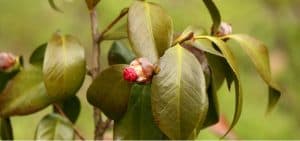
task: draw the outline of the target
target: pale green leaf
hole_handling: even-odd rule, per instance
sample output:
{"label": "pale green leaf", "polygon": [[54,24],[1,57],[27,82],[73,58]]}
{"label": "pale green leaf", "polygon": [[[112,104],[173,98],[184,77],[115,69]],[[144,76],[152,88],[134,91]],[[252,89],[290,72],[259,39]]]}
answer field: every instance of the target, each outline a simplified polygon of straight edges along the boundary
{"label": "pale green leaf", "polygon": [[223,38],[228,38],[232,39],[236,41],[240,44],[242,48],[247,54],[251,60],[255,67],[257,71],[263,79],[269,86],[269,99],[268,110],[266,111],[270,112],[274,107],[278,101],[281,95],[280,89],[278,87],[272,80],[271,75],[269,60],[269,55],[267,47],[260,41],[257,40],[247,35],[243,34],[235,34],[231,35],[228,35]]}
{"label": "pale green leaf", "polygon": [[123,118],[119,121],[115,121],[114,128],[114,139],[119,140],[161,140],[163,136],[163,134],[157,126],[155,125],[151,109],[151,85],[140,85],[136,84],[132,86],[131,90],[131,94],[128,105],[128,109],[126,113]]}
{"label": "pale green leaf", "polygon": [[166,13],[159,5],[142,1],[135,1],[129,9],[128,18],[128,29],[129,39],[133,46],[133,50],[134,50],[138,57],[145,57],[153,63],[157,62],[159,57],[163,55],[166,49],[167,49],[171,46],[173,34],[173,26],[171,18]]}
{"label": "pale green leaf", "polygon": [[197,60],[194,55],[184,48],[178,45],[167,50],[164,56],[160,58],[159,66],[161,70],[158,74],[153,77],[152,88],[152,93],[151,97],[153,114],[156,121],[160,129],[171,139],[188,139],[192,134],[195,129],[203,123],[206,116],[207,111],[208,107],[208,101],[206,93],[206,88],[204,75],[200,64]]}
{"label": "pale green leaf", "polygon": [[71,123],[65,118],[57,114],[53,113],[51,114],[49,114],[42,119],[39,123],[36,130],[35,135],[35,139],[38,140],[73,140],[75,136],[74,131],[72,127],[72,123]]}
{"label": "pale green leaf", "polygon": [[41,69],[38,67],[33,66],[29,66],[29,67],[22,69],[7,85],[0,95],[0,116],[4,116],[5,117],[15,115],[24,115],[33,113],[38,111],[44,108],[50,104],[55,99],[47,95],[45,86],[43,82],[42,73]]}
{"label": "pale green leaf", "polygon": [[130,95],[130,90],[131,86],[128,82],[123,79],[123,69],[128,65],[114,65],[102,71],[96,78],[92,83],[88,89],[87,94],[87,98],[89,103],[101,109],[105,115],[111,119],[115,120],[119,119],[123,116],[127,109],[127,106]]}
{"label": "pale green leaf", "polygon": [[69,35],[63,36],[57,33],[56,33],[48,43],[45,54],[44,62],[43,67],[43,73],[45,85],[47,89],[47,93],[51,96],[56,96],[54,97],[63,99],[75,95],[81,86],[83,82],[86,72],[86,67],[84,49],[81,45],[77,39]]}

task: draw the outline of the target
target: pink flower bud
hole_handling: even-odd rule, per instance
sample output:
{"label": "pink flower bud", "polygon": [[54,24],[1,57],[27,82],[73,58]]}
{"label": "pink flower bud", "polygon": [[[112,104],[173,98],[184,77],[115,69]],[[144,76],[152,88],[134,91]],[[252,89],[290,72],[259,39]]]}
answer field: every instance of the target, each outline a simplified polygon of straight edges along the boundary
{"label": "pink flower bud", "polygon": [[10,53],[2,52],[0,52],[0,71],[5,71],[11,68],[15,65],[17,61],[17,57]]}
{"label": "pink flower bud", "polygon": [[[150,81],[153,75],[154,71],[154,65],[151,63],[145,58],[137,58],[131,62],[129,67],[125,68],[123,72],[124,79],[130,82],[146,83]],[[130,80],[127,74],[133,74],[133,73],[135,74],[134,77],[129,77],[133,79],[131,79]],[[126,70],[126,75],[125,73]]]}
{"label": "pink flower bud", "polygon": [[221,24],[217,33],[216,32],[216,36],[220,37],[225,36],[232,33],[232,29],[231,25],[225,22],[221,22]]}
{"label": "pink flower bud", "polygon": [[135,82],[138,77],[137,73],[136,73],[134,68],[130,67],[128,67],[124,69],[123,72],[123,78],[127,81],[131,82]]}

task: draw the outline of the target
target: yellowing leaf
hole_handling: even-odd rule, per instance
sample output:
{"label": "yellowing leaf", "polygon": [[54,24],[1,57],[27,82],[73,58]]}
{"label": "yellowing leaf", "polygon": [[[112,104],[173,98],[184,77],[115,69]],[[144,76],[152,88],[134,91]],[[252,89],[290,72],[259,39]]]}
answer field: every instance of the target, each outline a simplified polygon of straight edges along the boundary
{"label": "yellowing leaf", "polygon": [[77,39],[69,35],[63,36],[58,34],[54,34],[52,38],[48,43],[45,54],[43,66],[43,73],[45,85],[47,89],[47,93],[51,96],[56,96],[54,97],[63,99],[75,95],[78,90],[81,86],[83,82],[85,75],[86,71],[86,67],[84,49],[81,45]]}

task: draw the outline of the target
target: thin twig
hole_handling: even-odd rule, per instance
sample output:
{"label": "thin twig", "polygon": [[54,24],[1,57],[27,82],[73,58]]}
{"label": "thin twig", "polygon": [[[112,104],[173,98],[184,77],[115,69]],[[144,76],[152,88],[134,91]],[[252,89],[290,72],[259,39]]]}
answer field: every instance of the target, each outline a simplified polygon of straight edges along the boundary
{"label": "thin twig", "polygon": [[105,34],[106,33],[117,23],[128,13],[129,9],[130,8],[124,8],[116,18],[102,31],[99,35],[97,39],[97,43],[99,44],[102,40],[102,39]]}
{"label": "thin twig", "polygon": [[[57,104],[53,104],[58,113],[68,120],[68,121],[72,123],[71,121],[65,114],[61,107]],[[85,139],[80,132],[75,126],[76,125],[72,124],[72,127],[75,133],[80,139],[80,140],[85,141]]]}
{"label": "thin twig", "polygon": [[101,136],[103,140],[103,137],[106,131],[110,126],[112,120],[111,119],[107,119],[104,123],[103,121],[102,124],[97,124],[96,130],[98,131],[98,135],[100,138]]}

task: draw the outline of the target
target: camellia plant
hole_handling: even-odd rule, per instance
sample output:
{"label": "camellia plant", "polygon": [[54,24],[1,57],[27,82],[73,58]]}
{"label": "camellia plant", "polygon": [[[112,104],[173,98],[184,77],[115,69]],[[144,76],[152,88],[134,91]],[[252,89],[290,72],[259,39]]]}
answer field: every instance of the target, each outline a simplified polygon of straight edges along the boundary
{"label": "camellia plant", "polygon": [[[100,0],[86,0],[87,7],[90,15],[93,40],[91,66],[87,67],[84,49],[77,38],[71,35],[64,35],[59,32],[54,33],[50,40],[35,49],[28,62],[10,53],[0,53],[0,136],[0,140],[13,139],[12,127],[10,120],[10,116],[20,116],[34,113],[52,105],[54,110],[43,118],[36,128],[35,139],[40,140],[50,140],[55,139],[59,140],[86,139],[74,125],[79,115],[80,109],[80,102],[76,94],[82,86],[85,76],[93,79],[87,91],[86,97],[89,103],[94,106],[95,139],[102,139],[107,129],[113,127],[113,139],[124,140],[130,139],[139,140],[151,139],[156,140],[167,139],[178,140],[195,139],[201,130],[217,123],[219,119],[219,107],[217,91],[223,83],[227,82],[228,90],[234,83],[235,99],[235,111],[231,125],[224,136],[237,124],[242,111],[242,104],[243,98],[238,65],[230,47],[225,43],[229,40],[237,41],[253,63],[255,68],[264,81],[269,85],[269,102],[266,112],[270,112],[280,97],[281,93],[278,87],[271,79],[268,50],[262,42],[244,34],[232,34],[232,28],[230,24],[222,22],[220,14],[212,0],[203,0],[211,16],[213,23],[209,32],[199,26],[188,26],[182,33],[174,33],[172,19],[159,4],[140,0],[134,0],[129,7],[124,8],[116,18],[101,32],[98,29],[96,6],[101,3]],[[108,54],[109,68],[101,69],[100,59],[101,43],[107,40],[114,40]],[[61,11],[55,4],[53,0],[49,0],[51,6],[57,11]],[[121,20],[126,20],[126,24],[118,24]]]}

